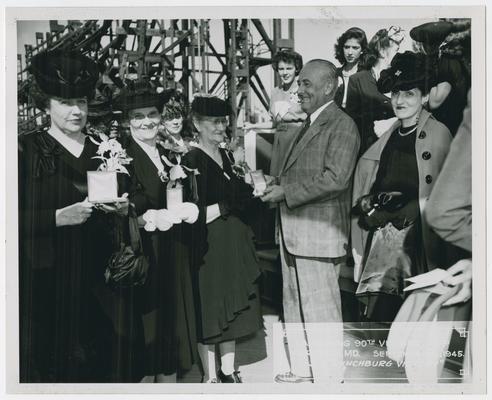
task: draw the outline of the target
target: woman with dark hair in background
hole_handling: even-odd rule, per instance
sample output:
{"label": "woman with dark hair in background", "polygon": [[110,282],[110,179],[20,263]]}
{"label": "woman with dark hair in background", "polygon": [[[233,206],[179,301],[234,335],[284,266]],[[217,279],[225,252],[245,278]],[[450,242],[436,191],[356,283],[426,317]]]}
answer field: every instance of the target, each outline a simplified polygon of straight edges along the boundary
{"label": "woman with dark hair in background", "polygon": [[280,85],[272,89],[270,104],[270,114],[273,120],[273,125],[276,129],[272,153],[272,158],[270,168],[270,175],[276,176],[279,173],[280,163],[286,151],[291,138],[307,116],[301,109],[299,99],[297,95],[298,87],[296,79],[303,66],[303,60],[300,54],[292,50],[281,50],[274,55],[272,63],[273,68],[280,78]]}
{"label": "woman with dark hair in background", "polygon": [[365,32],[361,29],[357,27],[352,27],[346,31],[337,39],[337,43],[335,45],[335,58],[341,63],[341,67],[337,71],[339,75],[339,86],[334,99],[337,105],[338,105],[344,109],[346,105],[347,92],[349,77],[360,71],[360,64],[363,64],[364,55],[368,44]]}
{"label": "woman with dark hair in background", "polygon": [[302,122],[305,118],[305,113],[301,110],[297,94],[298,86],[296,79],[303,65],[303,60],[300,54],[292,50],[281,50],[274,55],[272,62],[272,67],[280,78],[280,85],[272,89],[270,104],[270,113],[276,123],[284,122]]}
{"label": "woman with dark hair in background", "polygon": [[360,65],[361,71],[351,76],[348,84],[346,106],[345,110],[353,119],[357,125],[361,139],[361,144],[359,154],[363,154],[378,138],[375,132],[375,121],[384,120],[394,117],[394,113],[390,102],[390,98],[386,96],[378,90],[377,84],[381,71],[388,67],[398,50],[403,37],[401,28],[395,27],[391,27],[388,29],[381,29],[371,39],[367,47],[365,60],[363,65]]}

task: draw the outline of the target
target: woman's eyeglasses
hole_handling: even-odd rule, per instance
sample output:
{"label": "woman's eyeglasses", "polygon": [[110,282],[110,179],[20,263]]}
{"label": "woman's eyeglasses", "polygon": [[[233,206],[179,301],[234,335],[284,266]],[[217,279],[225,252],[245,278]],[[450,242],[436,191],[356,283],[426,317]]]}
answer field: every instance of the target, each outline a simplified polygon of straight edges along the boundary
{"label": "woman's eyeglasses", "polygon": [[130,120],[137,123],[137,124],[141,124],[146,118],[150,120],[152,120],[152,122],[158,123],[160,120],[160,113],[156,111],[153,111],[145,115],[146,114],[140,113],[131,114],[130,116]]}

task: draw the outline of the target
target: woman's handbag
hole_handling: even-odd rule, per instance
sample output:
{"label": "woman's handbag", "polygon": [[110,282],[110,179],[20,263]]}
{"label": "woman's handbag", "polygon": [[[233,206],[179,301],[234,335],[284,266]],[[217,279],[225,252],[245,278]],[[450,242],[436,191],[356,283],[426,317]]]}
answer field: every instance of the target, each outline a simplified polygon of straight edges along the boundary
{"label": "woman's handbag", "polygon": [[389,223],[374,232],[370,244],[356,294],[359,295],[370,293],[382,293],[399,296],[403,296],[403,280],[411,276],[410,263],[407,256],[404,251],[404,242],[410,227],[399,230]]}
{"label": "woman's handbag", "polygon": [[146,280],[149,267],[149,263],[147,258],[143,253],[143,248],[138,225],[138,219],[132,207],[130,207],[128,219],[129,223],[129,231],[130,245],[125,244],[124,241],[120,241],[120,249],[114,253],[110,258],[105,273],[106,282],[111,285],[122,288],[125,288],[144,285]]}

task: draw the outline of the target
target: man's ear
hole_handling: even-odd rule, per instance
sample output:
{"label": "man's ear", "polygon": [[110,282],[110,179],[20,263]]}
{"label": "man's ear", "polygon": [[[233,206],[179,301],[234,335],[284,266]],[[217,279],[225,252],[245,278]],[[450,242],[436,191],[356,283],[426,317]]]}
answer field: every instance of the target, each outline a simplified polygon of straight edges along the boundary
{"label": "man's ear", "polygon": [[338,84],[338,78],[336,81],[328,82],[326,85],[325,95],[328,96],[333,96],[338,87],[337,82]]}
{"label": "man's ear", "polygon": [[424,105],[428,103],[429,99],[429,93],[427,94],[426,95],[422,97],[422,105]]}
{"label": "man's ear", "polygon": [[334,87],[333,83],[329,82],[328,81],[325,87],[325,95],[329,96],[333,91]]}

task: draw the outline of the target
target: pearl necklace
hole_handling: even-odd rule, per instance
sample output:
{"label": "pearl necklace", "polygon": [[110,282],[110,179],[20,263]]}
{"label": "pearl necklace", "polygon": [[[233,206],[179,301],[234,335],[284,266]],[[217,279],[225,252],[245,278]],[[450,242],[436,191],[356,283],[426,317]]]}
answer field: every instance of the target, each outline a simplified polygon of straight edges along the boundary
{"label": "pearl necklace", "polygon": [[398,132],[400,136],[404,137],[409,135],[417,130],[417,124],[414,128],[409,131],[405,133],[402,133],[401,131],[401,127],[398,128]]}

